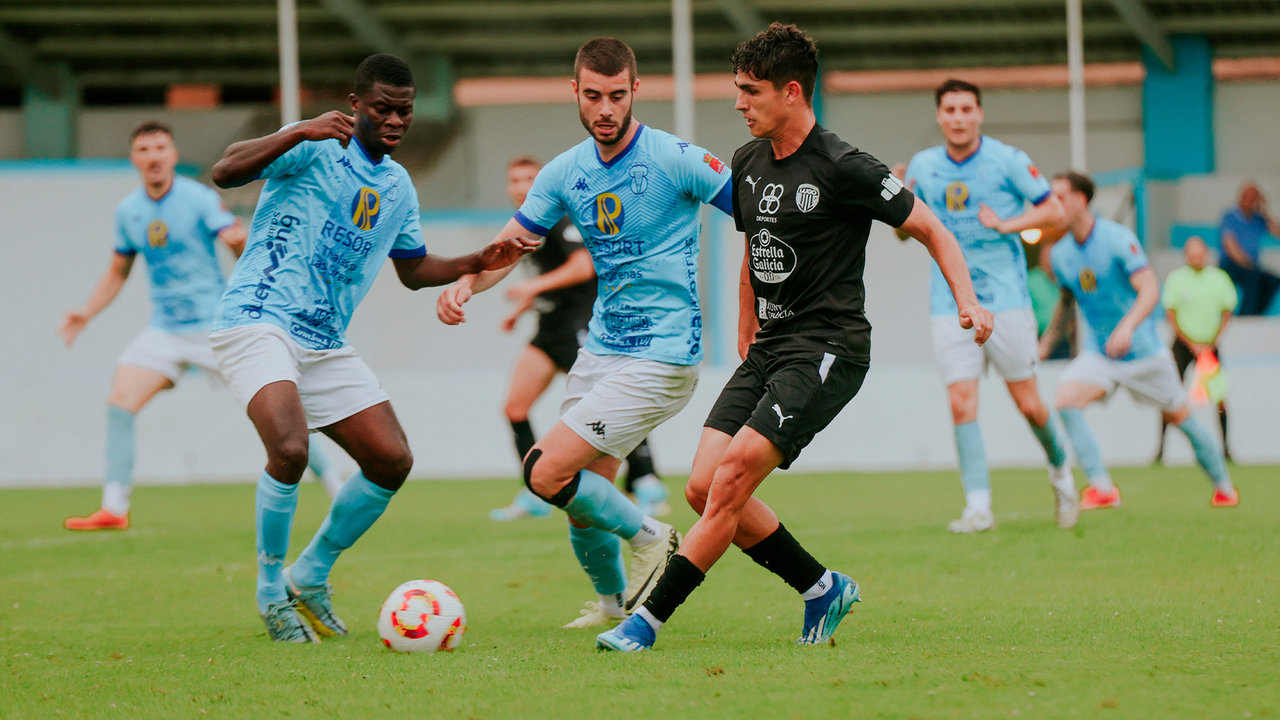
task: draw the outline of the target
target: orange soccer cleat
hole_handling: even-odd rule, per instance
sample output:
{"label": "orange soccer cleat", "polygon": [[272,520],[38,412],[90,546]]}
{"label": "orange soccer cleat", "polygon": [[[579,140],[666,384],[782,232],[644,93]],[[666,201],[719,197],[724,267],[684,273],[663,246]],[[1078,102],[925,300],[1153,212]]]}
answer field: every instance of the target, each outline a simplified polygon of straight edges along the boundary
{"label": "orange soccer cleat", "polygon": [[1236,507],[1239,503],[1239,498],[1238,491],[1233,487],[1228,490],[1216,489],[1211,500],[1211,507]]}
{"label": "orange soccer cleat", "polygon": [[1091,485],[1084,488],[1081,494],[1080,510],[1102,509],[1120,507],[1121,499],[1118,488],[1114,488],[1109,492],[1102,491]]}
{"label": "orange soccer cleat", "polygon": [[124,530],[129,528],[129,518],[127,514],[117,515],[105,509],[100,509],[85,517],[69,517],[64,520],[64,528],[71,530]]}

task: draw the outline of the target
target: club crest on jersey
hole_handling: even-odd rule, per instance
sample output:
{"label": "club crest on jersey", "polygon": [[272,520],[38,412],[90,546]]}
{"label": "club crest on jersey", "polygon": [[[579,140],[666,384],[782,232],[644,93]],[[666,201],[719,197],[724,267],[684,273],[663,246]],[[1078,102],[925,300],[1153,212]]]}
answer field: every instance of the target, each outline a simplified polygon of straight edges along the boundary
{"label": "club crest on jersey", "polygon": [[762,282],[772,284],[780,283],[787,279],[795,269],[797,264],[797,256],[794,249],[766,229],[762,229],[749,239],[750,265],[753,275]]}
{"label": "club crest on jersey", "polygon": [[1079,275],[1079,280],[1082,291],[1089,293],[1094,293],[1097,289],[1097,276],[1091,268],[1086,267],[1082,269]]}
{"label": "club crest on jersey", "polygon": [[156,219],[147,226],[147,234],[148,244],[154,248],[160,248],[166,246],[168,241],[168,230],[167,225],[163,219]]}
{"label": "club crest on jersey", "polygon": [[960,181],[955,181],[947,185],[945,192],[945,199],[946,209],[951,212],[961,212],[966,210],[970,193],[969,189],[965,183]]}
{"label": "club crest on jersey", "polygon": [[761,199],[758,205],[758,209],[760,213],[771,215],[776,214],[780,207],[780,200],[785,191],[784,185],[776,183],[767,183],[763,189]]}
{"label": "club crest on jersey", "polygon": [[816,207],[820,198],[819,190],[815,185],[804,183],[797,188],[795,196],[795,201],[798,208],[802,213],[808,213]]}
{"label": "club crest on jersey", "polygon": [[710,153],[704,153],[703,161],[717,174],[724,174],[726,167],[723,162]]}
{"label": "club crest on jersey", "polygon": [[612,193],[599,193],[595,199],[594,221],[597,229],[605,235],[615,235],[620,232],[624,218],[623,206],[618,196]]}
{"label": "club crest on jersey", "polygon": [[350,208],[352,222],[359,231],[367,231],[373,229],[377,222],[380,210],[380,196],[376,190],[362,186],[353,198]]}
{"label": "club crest on jersey", "polygon": [[643,194],[647,188],[647,183],[648,167],[642,164],[631,167],[629,172],[631,179],[631,189],[634,194],[639,195]]}

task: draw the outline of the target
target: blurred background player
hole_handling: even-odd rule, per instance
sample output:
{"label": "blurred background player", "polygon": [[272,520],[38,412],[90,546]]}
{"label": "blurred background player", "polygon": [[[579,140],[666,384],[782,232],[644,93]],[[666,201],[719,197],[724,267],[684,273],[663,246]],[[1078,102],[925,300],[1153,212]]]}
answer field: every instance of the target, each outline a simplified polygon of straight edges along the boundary
{"label": "blurred background player", "polygon": [[[151,120],[138,126],[130,135],[130,161],[138,171],[143,185],[119,203],[116,213],[116,245],[112,259],[83,306],[66,312],[57,331],[69,348],[91,320],[115,299],[129,276],[139,252],[147,261],[153,312],[150,325],[133,340],[119,357],[107,400],[107,429],[102,508],[85,517],[67,517],[63,527],[74,530],[128,529],[133,476],[136,414],[160,391],[173,387],[187,368],[194,366],[219,378],[207,335],[216,305],[226,285],[216,252],[216,242],[223,242],[237,258],[241,254],[247,234],[237,218],[226,209],[215,190],[175,173],[179,157],[170,127]],[[332,496],[342,481],[322,450],[316,454],[317,473]]]}
{"label": "blurred background player", "polygon": [[[1179,378],[1183,378],[1188,367],[1206,353],[1216,361],[1220,360],[1217,342],[1238,302],[1237,291],[1228,274],[1220,268],[1208,266],[1209,251],[1204,239],[1192,235],[1184,244],[1185,265],[1169,274],[1165,281],[1162,293],[1162,303],[1175,336],[1171,349]],[[1230,461],[1227,413],[1224,399],[1217,402],[1224,457]],[[1163,419],[1155,462],[1163,462],[1167,421]]]}
{"label": "blurred background player", "polygon": [[1122,225],[1096,215],[1088,208],[1094,194],[1093,180],[1082,174],[1070,172],[1054,177],[1053,192],[1065,208],[1068,233],[1054,245],[1051,255],[1052,270],[1062,289],[1060,302],[1041,346],[1043,353],[1055,342],[1062,318],[1079,304],[1087,328],[1085,346],[1064,372],[1055,393],[1055,402],[1078,461],[1090,481],[1079,502],[1082,510],[1118,507],[1122,500],[1103,463],[1097,443],[1082,414],[1088,404],[1106,398],[1120,385],[1138,400],[1160,407],[1164,421],[1177,426],[1189,439],[1197,460],[1214,484],[1213,507],[1237,506],[1239,496],[1229,477],[1222,453],[1211,434],[1190,413],[1171,353],[1161,344],[1152,312],[1161,298],[1156,278],[1134,234]]}
{"label": "blurred background player", "polygon": [[980,345],[991,332],[992,314],[978,305],[957,240],[876,158],[857,150],[817,124],[812,103],[818,68],[817,47],[811,38],[796,26],[774,23],[735,49],[732,61],[738,92],[736,106],[756,139],[739,148],[734,157],[734,218],[747,239],[739,288],[739,348],[744,360],[726,385],[706,419],[685,496],[700,516],[649,598],[623,625],[597,636],[598,648],[630,652],[651,648],[659,630],[733,543],[801,594],[806,609],[799,644],[824,644],[859,597],[858,586],[847,575],[831,572],[806,551],[754,492],[775,469],[787,469],[813,437],[830,423],[859,390],[869,368],[871,327],[864,314],[866,246],[873,219],[903,229],[920,240],[939,263],[960,308],[952,321],[973,329],[973,340]]}
{"label": "blurred background player", "polygon": [[1052,416],[1037,390],[1037,330],[1028,289],[1027,265],[1019,232],[1032,228],[1057,227],[1062,221],[1062,207],[1050,191],[1049,184],[1023,151],[980,133],[984,115],[978,86],[951,78],[935,89],[936,118],[945,143],[916,153],[905,171],[907,186],[925,201],[960,242],[979,303],[997,316],[991,340],[980,347],[972,342],[972,332],[955,324],[956,302],[935,262],[931,282],[931,323],[935,356],[947,388],[966,503],[962,515],[947,526],[954,533],[974,533],[994,528],[990,481],[983,440],[977,420],[979,381],[989,363],[1004,378],[1008,391],[1046,453],[1055,501],[1055,519],[1060,528],[1073,527],[1077,514],[1076,493],[1066,453]]}
{"label": "blurred background player", "polygon": [[[328,579],[334,562],[378,520],[412,468],[413,458],[401,426],[377,378],[346,340],[345,332],[354,311],[389,256],[403,285],[413,289],[453,282],[462,274],[511,264],[537,245],[516,240],[501,241],[458,259],[427,254],[422,235],[417,192],[406,170],[388,156],[400,145],[412,121],[416,93],[410,66],[392,55],[371,55],[358,66],[349,100],[352,116],[336,110],[286,127],[271,135],[232,144],[213,168],[214,182],[225,188],[265,179],[245,253],[235,268],[216,313],[211,338],[220,369],[259,433],[268,458],[256,488],[255,515],[258,570],[256,601],[272,641],[312,642],[323,636],[347,634],[346,626],[334,612]],[[343,484],[319,530],[291,567],[284,567],[300,478],[306,467],[309,430],[319,429],[345,449],[360,469]]]}
{"label": "blurred background player", "polygon": [[[697,383],[697,365],[703,357],[701,314],[697,282],[701,205],[708,203],[731,214],[730,170],[708,151],[633,120],[632,103],[639,84],[632,48],[612,37],[590,40],[576,54],[573,85],[581,123],[591,137],[555,158],[539,172],[523,204],[497,237],[544,236],[566,215],[585,233],[584,242],[598,271],[598,292],[586,342],[570,372],[560,421],[536,443],[525,459],[524,478],[532,492],[567,512],[572,546],[599,597],[564,627],[585,628],[617,623],[645,599],[679,544],[680,534],[671,526],[646,515],[611,483],[620,463],[655,427],[685,407]],[[464,277],[440,294],[437,315],[448,325],[465,321],[462,304],[503,277],[507,271]],[[632,560],[629,570],[622,568],[619,538],[631,546]]]}
{"label": "blurred background player", "polygon": [[1260,263],[1263,238],[1269,233],[1280,238],[1280,226],[1268,213],[1265,199],[1254,181],[1247,181],[1240,187],[1236,207],[1224,214],[1220,227],[1222,253],[1219,266],[1230,276],[1240,293],[1238,314],[1242,316],[1261,315],[1267,312],[1280,286],[1280,278],[1264,269]]}
{"label": "blurred background player", "polygon": [[[581,234],[567,217],[552,227],[541,245],[529,258],[538,274],[509,288],[505,296],[515,304],[513,311],[503,320],[502,329],[510,333],[521,314],[532,308],[536,310],[538,326],[535,335],[521,351],[513,368],[504,412],[512,428],[516,449],[521,463],[536,441],[528,417],[532,406],[547,389],[556,375],[569,371],[585,338],[596,294],[596,276],[589,253],[583,245]],[[625,491],[633,496],[646,514],[659,518],[668,512],[666,487],[655,473],[647,439],[627,456]],[[542,163],[531,156],[517,156],[507,164],[506,191],[515,208],[522,205]],[[549,515],[553,507],[523,487],[509,506],[491,510],[490,519],[498,521],[508,521],[524,516],[543,517]]]}

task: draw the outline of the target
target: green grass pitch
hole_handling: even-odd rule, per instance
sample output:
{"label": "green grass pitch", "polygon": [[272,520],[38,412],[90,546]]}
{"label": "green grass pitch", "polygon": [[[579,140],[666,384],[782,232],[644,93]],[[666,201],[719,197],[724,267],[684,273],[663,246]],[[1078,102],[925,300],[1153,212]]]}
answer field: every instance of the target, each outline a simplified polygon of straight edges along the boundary
{"label": "green grass pitch", "polygon": [[[192,718],[216,717],[661,718],[1259,718],[1280,716],[1280,485],[1275,467],[1234,468],[1244,503],[1232,510],[1209,509],[1210,487],[1195,468],[1116,470],[1124,507],[1084,513],[1077,529],[1062,532],[1052,525],[1050,493],[1044,471],[1006,471],[993,474],[997,530],[974,537],[948,535],[943,526],[959,511],[960,489],[954,473],[774,475],[760,492],[817,558],[861,582],[864,601],[839,628],[834,646],[796,647],[802,603],[790,589],[732,549],[664,630],[654,651],[639,656],[597,653],[592,632],[560,629],[593,594],[572,557],[561,518],[490,523],[486,511],[509,500],[516,482],[409,482],[371,533],[341,559],[333,574],[337,608],[351,628],[351,636],[306,647],[270,644],[255,612],[251,485],[141,488],[135,493],[134,528],[124,533],[75,534],[60,529],[62,516],[95,507],[96,489],[0,491],[0,718]],[[459,593],[468,609],[468,629],[460,650],[445,655],[400,655],[384,650],[375,631],[375,612],[390,589],[414,576],[443,580]],[[296,555],[320,522],[328,502],[314,483],[303,486],[290,556]],[[692,523],[692,511],[678,506],[673,520],[684,529]]]}

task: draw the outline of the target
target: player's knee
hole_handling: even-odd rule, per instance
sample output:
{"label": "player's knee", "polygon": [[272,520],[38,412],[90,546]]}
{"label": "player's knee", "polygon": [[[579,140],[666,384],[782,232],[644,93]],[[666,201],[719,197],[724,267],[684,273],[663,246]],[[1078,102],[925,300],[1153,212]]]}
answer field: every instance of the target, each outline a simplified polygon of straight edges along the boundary
{"label": "player's knee", "polygon": [[535,446],[525,458],[523,469],[526,487],[537,496],[558,507],[564,508],[576,493],[579,482],[580,474],[575,472],[568,478],[561,477],[548,462],[543,461],[543,451]]}
{"label": "player's knee", "polygon": [[309,458],[309,439],[305,434],[297,437],[286,437],[268,448],[268,472],[274,478],[283,483],[293,483],[300,479],[307,467]]}
{"label": "player's knee", "polygon": [[1046,409],[1043,403],[1038,396],[1034,396],[1027,398],[1018,398],[1016,402],[1019,412],[1026,418],[1033,421],[1042,421],[1037,424],[1042,424],[1043,417],[1046,413]]}
{"label": "player's knee", "polygon": [[504,414],[507,420],[511,423],[515,423],[527,421],[529,408],[522,403],[517,403],[509,401],[504,405]]}
{"label": "player's knee", "polygon": [[691,508],[700,515],[703,513],[706,505],[708,492],[708,482],[703,478],[695,478],[691,477],[685,488],[684,494],[687,501]]}
{"label": "player's knee", "polygon": [[1183,407],[1173,411],[1162,411],[1162,417],[1163,421],[1168,424],[1179,425],[1183,422],[1190,416],[1189,408]]}
{"label": "player's knee", "polygon": [[954,391],[949,394],[950,408],[954,424],[963,424],[976,420],[977,414],[977,398],[976,394],[960,391]]}
{"label": "player's knee", "polygon": [[361,469],[366,478],[378,486],[391,491],[396,491],[402,486],[412,469],[414,459],[411,451],[405,443],[400,446],[383,452],[374,460],[365,462]]}

